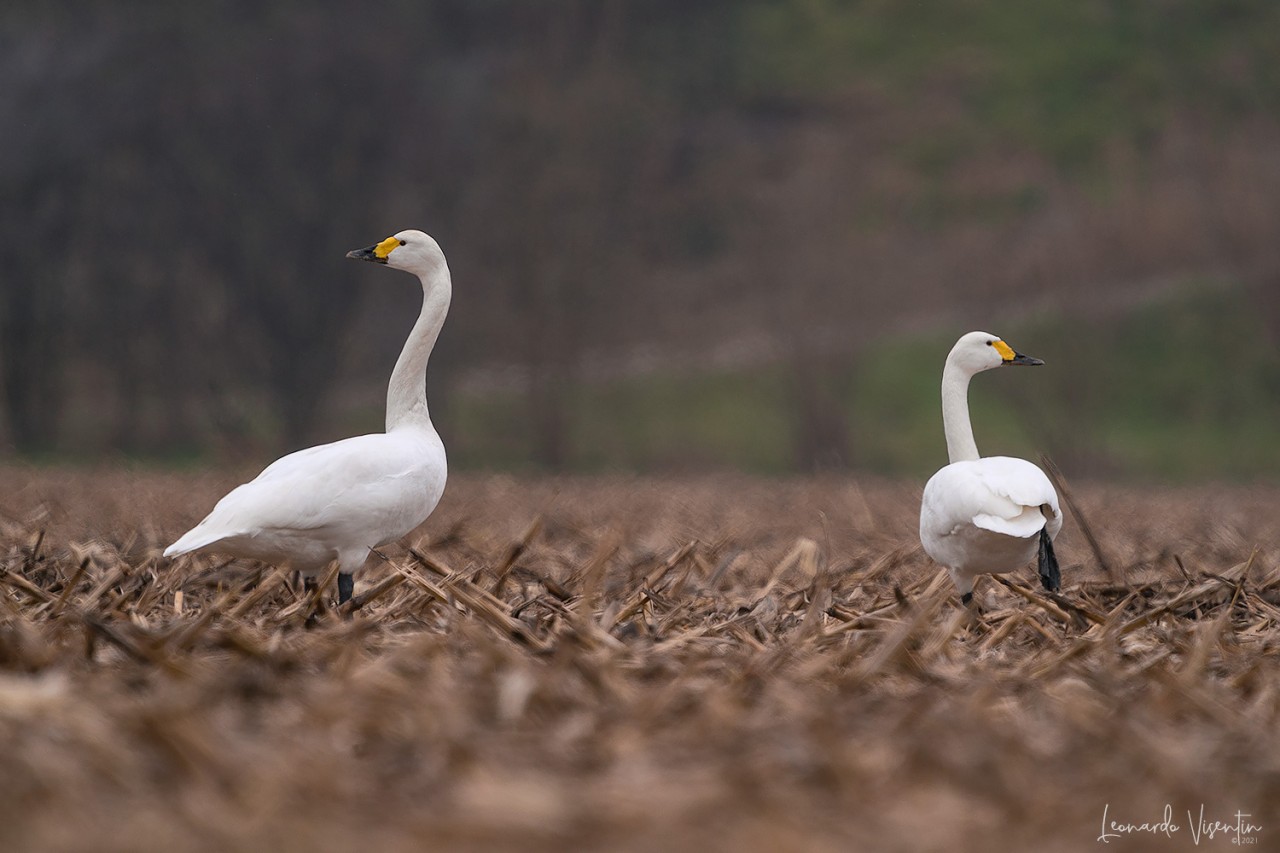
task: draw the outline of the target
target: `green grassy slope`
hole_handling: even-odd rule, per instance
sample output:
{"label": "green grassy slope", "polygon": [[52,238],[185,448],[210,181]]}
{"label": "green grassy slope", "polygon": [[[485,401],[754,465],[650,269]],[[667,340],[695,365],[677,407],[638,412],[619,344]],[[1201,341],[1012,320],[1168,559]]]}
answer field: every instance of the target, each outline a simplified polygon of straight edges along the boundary
{"label": "green grassy slope", "polygon": [[[971,387],[971,407],[980,449],[987,454],[1035,455],[1043,450],[1084,474],[1180,480],[1207,478],[1248,479],[1280,476],[1280,362],[1244,298],[1235,290],[1194,288],[1100,323],[1044,316],[996,330],[1017,347],[1048,362],[1042,369],[1006,369],[980,376]],[[573,405],[571,466],[580,469],[737,468],[760,473],[780,473],[794,468],[787,377],[780,367],[731,373],[656,375],[581,389]],[[840,401],[848,423],[853,468],[891,475],[924,476],[946,460],[937,401],[941,364],[956,334],[951,330],[882,342],[829,383],[846,391]],[[446,423],[452,458],[461,467],[516,467],[530,456],[521,398],[504,395],[483,397],[457,395]]]}

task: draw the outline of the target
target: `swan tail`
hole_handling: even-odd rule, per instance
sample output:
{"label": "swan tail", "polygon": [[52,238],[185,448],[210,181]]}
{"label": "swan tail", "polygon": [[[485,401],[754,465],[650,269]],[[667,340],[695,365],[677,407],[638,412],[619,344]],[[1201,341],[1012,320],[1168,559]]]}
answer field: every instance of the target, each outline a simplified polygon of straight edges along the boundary
{"label": "swan tail", "polygon": [[192,552],[225,538],[223,534],[204,530],[197,526],[185,534],[165,549],[162,556],[169,557],[176,556]]}
{"label": "swan tail", "polygon": [[1056,592],[1060,590],[1061,580],[1059,564],[1053,549],[1052,541],[1046,528],[1041,528],[1039,536],[1038,561],[1038,572],[1044,589],[1051,592]]}

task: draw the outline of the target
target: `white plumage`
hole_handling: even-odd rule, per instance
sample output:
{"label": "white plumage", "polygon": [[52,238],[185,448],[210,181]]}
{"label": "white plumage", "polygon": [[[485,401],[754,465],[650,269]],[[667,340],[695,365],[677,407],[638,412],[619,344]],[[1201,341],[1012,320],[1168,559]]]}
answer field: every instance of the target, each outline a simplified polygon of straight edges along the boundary
{"label": "white plumage", "polygon": [[944,426],[951,463],[937,472],[927,483],[922,500],[920,534],[925,551],[948,570],[965,603],[971,600],[974,577],[980,573],[1003,573],[1021,568],[1039,555],[1039,573],[1046,589],[1056,590],[1061,582],[1051,543],[1061,529],[1062,518],[1056,493],[1045,472],[1029,461],[1008,457],[980,458],[973,436],[967,405],[968,384],[973,374],[1004,365],[1040,365],[1042,361],[1018,354],[996,336],[983,332],[972,332],[962,336],[948,356],[944,370],[942,393]]}
{"label": "white plumage", "polygon": [[364,564],[371,549],[398,540],[430,516],[443,494],[447,473],[445,448],[428,415],[425,385],[426,365],[447,313],[451,296],[451,279],[443,254],[435,240],[421,232],[409,229],[368,248],[348,253],[348,257],[380,263],[417,274],[423,286],[423,308],[402,350],[389,382],[385,433],[363,435],[291,453],[271,464],[255,479],[233,490],[220,500],[208,516],[164,551],[166,557],[204,549],[232,556],[286,564],[311,578],[336,560],[339,567],[339,600],[350,598],[354,572]]}

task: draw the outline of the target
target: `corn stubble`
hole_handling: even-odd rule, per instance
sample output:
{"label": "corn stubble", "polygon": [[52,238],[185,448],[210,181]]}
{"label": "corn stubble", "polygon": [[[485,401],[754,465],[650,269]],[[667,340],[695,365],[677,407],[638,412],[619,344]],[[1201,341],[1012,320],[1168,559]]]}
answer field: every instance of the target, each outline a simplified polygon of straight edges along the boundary
{"label": "corn stubble", "polygon": [[113,470],[39,471],[13,468],[0,510],[0,848],[30,850],[565,849],[634,850],[1075,849],[1096,843],[1105,804],[1112,819],[1159,820],[1165,803],[1224,817],[1250,811],[1270,834],[1268,807],[1280,798],[1280,569],[1268,550],[1277,533],[1275,490],[1236,488],[1152,492],[1075,484],[1078,514],[1059,540],[1065,591],[1045,595],[1027,572],[978,582],[981,616],[970,617],[916,543],[919,485],[842,479],[794,480],[455,477],[438,513],[416,534],[369,565],[349,606],[334,608],[332,578],[320,595],[305,594],[285,570],[242,561],[159,559],[160,547],[233,481]]}

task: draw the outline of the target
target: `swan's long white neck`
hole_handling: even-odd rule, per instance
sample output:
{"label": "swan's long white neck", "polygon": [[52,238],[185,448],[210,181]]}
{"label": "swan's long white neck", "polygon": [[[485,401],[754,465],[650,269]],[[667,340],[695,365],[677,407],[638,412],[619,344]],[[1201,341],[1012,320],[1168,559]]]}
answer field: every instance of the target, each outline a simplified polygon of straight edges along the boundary
{"label": "swan's long white neck", "polygon": [[950,463],[976,460],[980,458],[972,430],[967,399],[967,395],[971,374],[948,358],[944,371],[942,383],[942,406],[944,427]]}
{"label": "swan's long white neck", "polygon": [[390,432],[399,426],[430,425],[426,394],[425,377],[428,361],[446,317],[451,299],[451,278],[446,264],[441,260],[440,264],[429,272],[419,276],[423,287],[423,302],[421,312],[404,345],[391,375],[388,389],[386,419],[386,430]]}

